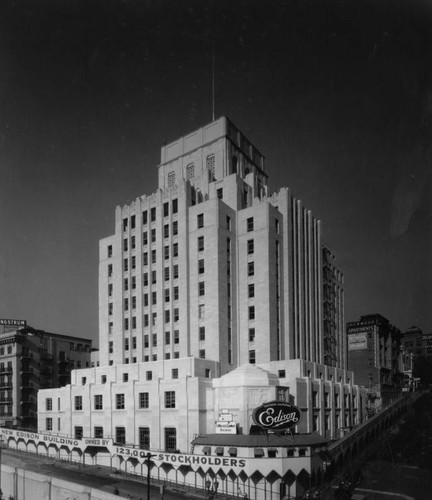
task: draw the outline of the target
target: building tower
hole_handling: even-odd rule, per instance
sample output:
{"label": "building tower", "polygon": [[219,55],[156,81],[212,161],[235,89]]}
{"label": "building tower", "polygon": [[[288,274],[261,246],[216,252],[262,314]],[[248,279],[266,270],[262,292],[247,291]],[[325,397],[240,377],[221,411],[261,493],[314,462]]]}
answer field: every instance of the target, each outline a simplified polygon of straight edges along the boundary
{"label": "building tower", "polygon": [[[99,289],[100,333],[100,366],[193,357],[217,361],[222,375],[245,363],[259,363],[298,358],[345,368],[345,345],[343,341],[343,277],[323,250],[321,224],[285,187],[274,193],[269,192],[263,156],[227,118],[222,117],[192,133],[162,147],[158,189],[153,194],[141,196],[129,205],[115,208],[115,234],[100,241]],[[326,306],[331,308],[333,321],[331,330],[325,330],[324,297]],[[324,284],[337,283],[337,293],[324,295]],[[329,268],[330,263],[334,278],[323,277],[324,262]]]}

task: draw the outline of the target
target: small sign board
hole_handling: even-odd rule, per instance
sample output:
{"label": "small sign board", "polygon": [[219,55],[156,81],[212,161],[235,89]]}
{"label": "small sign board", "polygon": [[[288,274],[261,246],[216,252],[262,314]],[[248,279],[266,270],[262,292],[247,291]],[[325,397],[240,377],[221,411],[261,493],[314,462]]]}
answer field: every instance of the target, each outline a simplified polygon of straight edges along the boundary
{"label": "small sign board", "polygon": [[220,414],[218,420],[220,422],[229,422],[233,421],[233,415],[231,414]]}
{"label": "small sign board", "polygon": [[271,430],[278,430],[287,429],[294,426],[299,422],[301,413],[299,409],[290,403],[283,401],[273,401],[262,404],[254,410],[252,416],[254,423],[264,429]]}
{"label": "small sign board", "polygon": [[215,430],[216,434],[237,434],[237,426],[235,422],[224,422],[218,421],[216,424],[216,428]]}
{"label": "small sign board", "polygon": [[26,326],[26,320],[8,319],[0,319],[0,325],[3,326]]}

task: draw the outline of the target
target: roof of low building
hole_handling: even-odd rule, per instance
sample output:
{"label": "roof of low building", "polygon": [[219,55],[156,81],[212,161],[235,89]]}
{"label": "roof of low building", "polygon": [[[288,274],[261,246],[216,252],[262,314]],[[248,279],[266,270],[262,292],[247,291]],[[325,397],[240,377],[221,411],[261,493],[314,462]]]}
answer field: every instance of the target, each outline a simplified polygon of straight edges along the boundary
{"label": "roof of low building", "polygon": [[192,441],[194,445],[222,446],[241,447],[281,447],[320,446],[325,444],[330,441],[314,431],[313,433],[304,434],[277,434],[271,433],[267,434],[247,435],[242,435],[210,434],[200,435]]}

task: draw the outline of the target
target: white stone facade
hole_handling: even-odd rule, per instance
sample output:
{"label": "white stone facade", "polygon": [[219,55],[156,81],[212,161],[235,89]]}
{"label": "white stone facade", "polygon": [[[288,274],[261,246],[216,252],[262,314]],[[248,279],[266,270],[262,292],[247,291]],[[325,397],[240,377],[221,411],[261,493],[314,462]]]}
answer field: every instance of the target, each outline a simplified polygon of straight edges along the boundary
{"label": "white stone facade", "polygon": [[[223,117],[198,130],[163,147],[159,168],[159,187],[153,194],[140,196],[128,206],[117,207],[115,215],[115,234],[100,241],[99,288],[99,319],[100,365],[115,365],[192,357],[208,359],[219,363],[221,375],[245,363],[265,363],[299,358],[319,363],[328,362],[336,367],[345,368],[345,344],[343,340],[343,326],[339,321],[331,331],[331,343],[327,342],[324,328],[323,263],[321,224],[285,187],[272,195],[268,189],[263,156],[235,127],[228,119]],[[343,318],[343,288],[339,287],[338,297],[327,297],[338,318]]]}

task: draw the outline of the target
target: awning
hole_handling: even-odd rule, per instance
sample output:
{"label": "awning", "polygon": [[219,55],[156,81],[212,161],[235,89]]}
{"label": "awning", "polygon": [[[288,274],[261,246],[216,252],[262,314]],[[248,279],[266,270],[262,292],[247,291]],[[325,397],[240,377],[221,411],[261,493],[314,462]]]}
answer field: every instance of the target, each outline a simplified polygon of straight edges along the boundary
{"label": "awning", "polygon": [[202,451],[203,451],[204,454],[210,454],[211,452],[211,447],[209,446],[204,446]]}
{"label": "awning", "polygon": [[228,450],[228,454],[237,456],[237,448],[233,447],[230,447]]}
{"label": "awning", "polygon": [[263,457],[264,455],[264,450],[261,448],[255,448],[254,453],[255,457]]}
{"label": "awning", "polygon": [[224,448],[220,446],[218,447],[216,447],[215,452],[217,454],[223,454]]}

